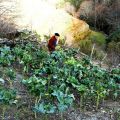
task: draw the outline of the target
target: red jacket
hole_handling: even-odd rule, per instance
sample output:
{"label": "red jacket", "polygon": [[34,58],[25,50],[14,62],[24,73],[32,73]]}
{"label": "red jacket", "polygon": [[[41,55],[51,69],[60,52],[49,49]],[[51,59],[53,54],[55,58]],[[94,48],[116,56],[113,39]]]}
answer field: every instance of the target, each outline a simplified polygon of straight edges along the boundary
{"label": "red jacket", "polygon": [[55,37],[56,36],[52,36],[49,41],[48,43],[48,47],[49,51],[54,51],[56,46],[57,40]]}

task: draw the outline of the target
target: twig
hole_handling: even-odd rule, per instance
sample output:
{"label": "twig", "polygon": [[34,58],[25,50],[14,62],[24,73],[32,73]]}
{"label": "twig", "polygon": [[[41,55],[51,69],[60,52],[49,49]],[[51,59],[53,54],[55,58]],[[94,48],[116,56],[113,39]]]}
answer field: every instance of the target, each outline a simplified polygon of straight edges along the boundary
{"label": "twig", "polygon": [[92,51],[91,52],[90,59],[92,62],[92,58],[95,47],[95,44],[93,44]]}
{"label": "twig", "polygon": [[88,56],[88,55],[82,52],[79,53],[84,56]]}
{"label": "twig", "polygon": [[101,60],[100,65],[100,67],[107,56],[107,52],[102,60]]}

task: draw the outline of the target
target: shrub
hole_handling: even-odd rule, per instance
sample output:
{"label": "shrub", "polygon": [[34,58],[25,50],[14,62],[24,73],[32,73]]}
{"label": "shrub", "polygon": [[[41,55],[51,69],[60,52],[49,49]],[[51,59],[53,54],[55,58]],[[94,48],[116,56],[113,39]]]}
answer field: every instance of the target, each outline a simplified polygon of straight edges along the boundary
{"label": "shrub", "polygon": [[[92,50],[93,44],[91,40],[81,40],[79,44],[80,48],[80,50],[84,53],[88,55],[90,55]],[[102,60],[105,55],[104,51],[100,49],[97,47],[95,47],[94,50],[93,54],[93,58],[98,60]]]}
{"label": "shrub", "polygon": [[0,17],[0,37],[6,37],[6,35],[7,33],[16,31],[16,25],[9,19],[4,19],[6,18],[1,19]]}
{"label": "shrub", "polygon": [[94,41],[97,45],[101,46],[105,45],[106,39],[105,35],[103,33],[92,31],[90,35],[89,34],[89,38],[93,43]]}
{"label": "shrub", "polygon": [[120,28],[111,34],[109,36],[107,40],[107,43],[109,43],[113,41],[118,42],[120,42]]}
{"label": "shrub", "polygon": [[80,50],[86,54],[88,54],[88,56],[91,52],[92,46],[92,42],[89,40],[81,40],[79,44],[80,48]]}
{"label": "shrub", "polygon": [[105,55],[104,51],[103,51],[99,49],[98,49],[94,51],[93,56],[94,58],[101,61],[105,56]]}
{"label": "shrub", "polygon": [[119,55],[120,49],[120,42],[117,42],[113,41],[109,43],[108,46],[107,50],[109,59],[110,59],[110,63],[113,65],[118,65],[120,62],[120,53]]}

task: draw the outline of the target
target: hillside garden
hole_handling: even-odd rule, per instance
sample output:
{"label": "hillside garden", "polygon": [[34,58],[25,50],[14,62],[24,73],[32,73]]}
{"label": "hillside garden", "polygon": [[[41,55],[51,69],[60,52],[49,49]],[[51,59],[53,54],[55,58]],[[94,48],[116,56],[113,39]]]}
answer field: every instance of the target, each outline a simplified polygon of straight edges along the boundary
{"label": "hillside garden", "polygon": [[[109,70],[93,64],[91,57],[81,55],[81,58],[77,58],[76,55],[80,55],[80,50],[76,48],[59,47],[59,49],[54,52],[50,54],[46,48],[36,42],[29,41],[27,42],[24,41],[20,43],[15,45],[15,47],[5,46],[7,45],[1,45],[0,50],[0,76],[1,74],[0,83],[0,101],[1,109],[0,107],[1,115],[1,120],[8,119],[7,117],[11,117],[8,113],[12,110],[16,113],[12,117],[12,119],[20,119],[19,116],[21,117],[23,112],[24,118],[29,110],[30,111],[28,115],[33,114],[26,119],[34,119],[38,120],[40,115],[46,116],[42,119],[50,119],[48,115],[52,115],[56,114],[60,115],[60,119],[64,119],[64,113],[71,108],[79,109],[81,111],[88,111],[93,110],[98,111],[104,103],[104,102],[108,100],[119,101],[120,97],[120,68],[112,68]],[[16,77],[20,77],[19,79]]]}

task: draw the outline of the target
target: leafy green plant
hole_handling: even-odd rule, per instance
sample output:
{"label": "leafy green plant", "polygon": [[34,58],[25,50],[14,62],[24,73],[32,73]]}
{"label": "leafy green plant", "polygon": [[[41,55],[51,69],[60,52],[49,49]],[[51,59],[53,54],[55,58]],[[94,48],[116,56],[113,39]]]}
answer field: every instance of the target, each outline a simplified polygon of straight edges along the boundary
{"label": "leafy green plant", "polygon": [[100,99],[105,98],[107,94],[107,89],[105,88],[104,87],[102,83],[98,81],[97,83],[96,81],[96,87],[95,85],[96,89],[95,87],[96,100],[96,110],[98,110],[99,102],[100,104]]}
{"label": "leafy green plant", "polygon": [[14,57],[11,53],[10,47],[5,46],[2,48],[0,48],[0,64],[2,64],[3,66],[12,65],[10,64],[14,61]]}
{"label": "leafy green plant", "polygon": [[45,94],[46,91],[45,86],[47,83],[46,79],[36,78],[38,77],[35,76],[31,77],[29,79],[25,80],[22,81],[22,83],[28,86],[30,93],[31,93],[36,96],[40,96]]}
{"label": "leafy green plant", "polygon": [[[79,53],[79,49],[67,48],[57,50],[49,55],[45,49],[41,48],[36,44],[34,44],[30,42],[31,43],[29,43],[25,45],[17,46],[13,49],[12,50],[8,48],[1,48],[1,56],[4,52],[4,58],[6,59],[10,58],[8,56],[10,55],[17,60],[17,63],[15,67],[17,67],[17,65],[21,65],[22,67],[23,68],[18,71],[22,72],[23,70],[29,74],[25,75],[24,76],[24,80],[22,80],[22,82],[35,99],[33,109],[35,113],[35,117],[36,117],[36,113],[42,113],[47,115],[53,113],[58,112],[62,115],[65,110],[69,109],[75,101],[75,97],[76,98],[80,97],[80,108],[82,109],[86,104],[87,100],[92,100],[89,102],[97,104],[96,105],[96,110],[99,108],[100,104],[105,98],[109,98],[110,97],[115,100],[119,98],[120,94],[119,93],[120,87],[119,83],[120,79],[120,69],[118,68],[113,69],[110,71],[94,65],[89,57],[83,57],[83,59],[78,59],[74,56]],[[15,74],[14,69],[10,68],[10,65],[9,68],[4,68],[4,71],[1,71],[1,73],[0,86],[5,85],[6,85],[6,81],[4,80],[9,80],[11,87],[16,75]],[[11,58],[10,63],[15,62],[13,58],[12,60]],[[2,72],[4,72],[4,75],[2,76]],[[3,91],[3,88],[1,88],[1,91]],[[8,101],[12,101],[9,98]],[[7,91],[6,88],[5,91]]]}
{"label": "leafy green plant", "polygon": [[34,110],[35,111],[37,112],[46,114],[55,113],[56,107],[56,106],[49,104],[51,103],[46,104],[43,102],[41,103],[39,103],[35,105]]}
{"label": "leafy green plant", "polygon": [[[70,106],[71,106],[74,100],[74,93],[70,94],[72,89],[76,89],[75,90],[80,96],[80,106],[82,109],[88,94],[88,97],[92,97],[93,102],[96,102],[96,108],[97,110],[99,106],[102,101],[112,92],[114,97],[115,94],[117,99],[118,98],[118,94],[119,88],[115,81],[119,79],[119,75],[116,71],[117,75],[112,69],[111,73],[108,71],[92,64],[92,62],[89,57],[86,57],[81,60],[77,60],[74,56],[78,53],[79,50],[66,48],[59,51],[56,51],[49,55],[45,53],[47,52],[42,49],[38,50],[37,50],[32,46],[31,45],[26,47],[24,53],[25,59],[23,56],[22,60],[26,61],[25,64],[29,63],[29,65],[32,61],[32,65],[38,63],[39,68],[35,69],[33,69],[35,75],[34,75],[26,80],[23,80],[23,82],[27,87],[30,92],[31,93],[36,97],[35,104],[36,108],[36,112],[43,112],[40,109],[47,113],[48,112],[55,107],[57,108],[53,110],[56,112],[57,110],[61,112],[61,113],[65,110]],[[110,83],[109,80],[113,80],[115,82]],[[58,103],[54,104],[54,102],[55,101]],[[66,94],[66,88],[68,92]],[[32,58],[27,56],[32,56]],[[33,50],[31,51],[31,49],[35,49]],[[30,51],[33,53],[28,52]],[[39,57],[39,60],[35,60],[38,59]]]}
{"label": "leafy green plant", "polygon": [[21,58],[22,58],[24,50],[20,47],[18,46],[16,47],[12,50],[16,58],[16,60],[17,58],[19,62]]}
{"label": "leafy green plant", "polygon": [[9,68],[6,68],[4,74],[4,78],[9,82],[10,86],[11,89],[13,86],[13,81],[15,80],[16,74],[13,69]]}
{"label": "leafy green plant", "polygon": [[27,72],[28,74],[29,69],[29,65],[30,65],[32,61],[32,56],[27,52],[29,51],[24,51],[23,56],[21,61],[24,65],[24,72]]}
{"label": "leafy green plant", "polygon": [[4,105],[3,106],[2,110],[3,108],[2,119],[3,120],[4,120],[5,112],[7,108],[7,106],[14,104],[18,103],[17,102],[16,95],[16,91],[11,89],[9,89],[9,90],[2,87],[0,87],[0,104]]}
{"label": "leafy green plant", "polygon": [[9,105],[15,103],[17,102],[15,101],[16,99],[16,91],[11,89],[9,90],[2,88],[0,88],[0,102],[1,104],[5,104]]}
{"label": "leafy green plant", "polygon": [[[35,76],[31,77],[30,78],[26,80],[22,80],[22,83],[26,85],[29,89],[30,93],[31,93],[36,97],[35,102],[35,108],[38,112],[40,110],[38,110],[40,106],[37,104],[40,102],[41,98],[42,97],[46,94],[46,90],[45,86],[47,83],[47,81],[40,78],[38,78]],[[35,119],[36,117],[36,111],[35,113]]]}
{"label": "leafy green plant", "polygon": [[64,112],[72,103],[74,99],[74,95],[72,94],[65,93],[65,95],[62,91],[58,90],[54,90],[52,94],[53,96],[57,97],[58,103],[57,108],[58,106],[58,110],[61,112]]}
{"label": "leafy green plant", "polygon": [[78,90],[80,94],[80,108],[84,107],[83,106],[83,102],[84,98],[86,95],[88,91],[88,89],[85,85],[81,84],[82,85],[76,86],[77,91]]}

